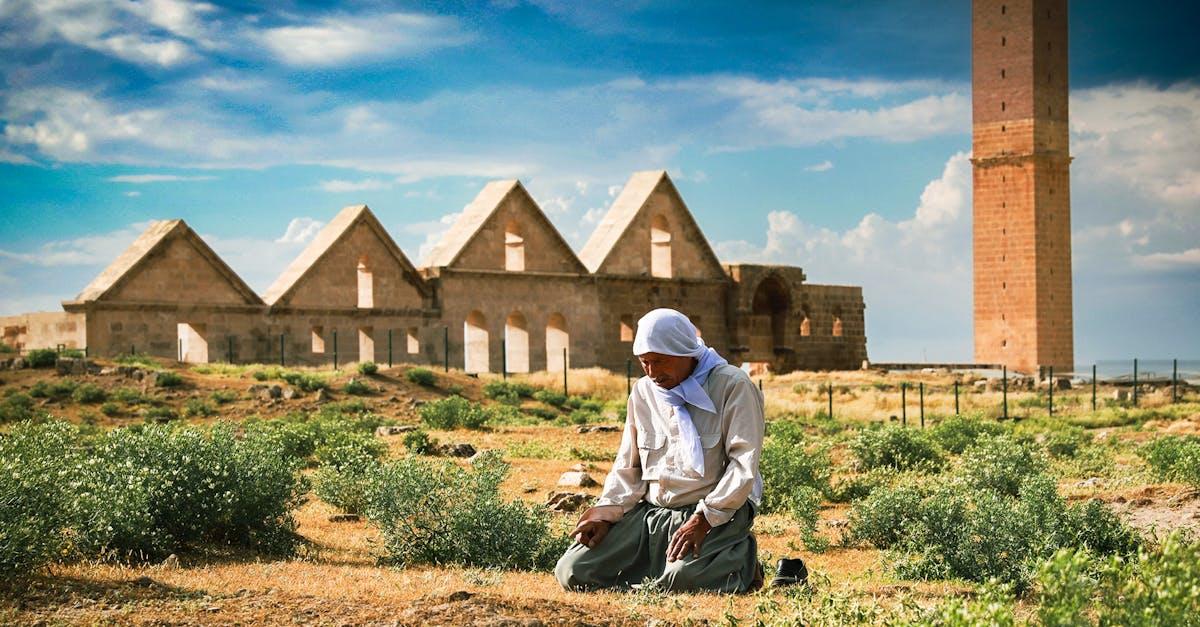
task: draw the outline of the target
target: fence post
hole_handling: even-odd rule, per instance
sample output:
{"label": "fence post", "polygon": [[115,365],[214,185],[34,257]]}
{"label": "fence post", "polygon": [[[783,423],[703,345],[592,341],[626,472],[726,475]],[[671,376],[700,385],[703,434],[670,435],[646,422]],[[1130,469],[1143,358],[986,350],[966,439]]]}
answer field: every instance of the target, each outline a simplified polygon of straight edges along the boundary
{"label": "fence post", "polygon": [[284,335],[285,334],[281,333],[279,338],[280,354],[280,366],[283,367],[285,366],[285,352]]}
{"label": "fence post", "polygon": [[832,385],[830,382],[827,386],[828,406],[828,416],[831,421],[833,418],[833,396]]}
{"label": "fence post", "polygon": [[568,391],[568,373],[569,369],[568,358],[568,351],[565,346],[563,349],[563,376],[564,396],[569,396]]}
{"label": "fence post", "polygon": [[920,418],[920,428],[924,429],[925,420],[924,403],[924,381],[919,382],[919,396]]}
{"label": "fence post", "polygon": [[444,359],[444,371],[448,373],[449,367],[449,345],[448,326],[444,326],[444,345],[443,349]]}
{"label": "fence post", "polygon": [[182,363],[183,359],[182,346],[182,339],[177,339],[177,362]]}
{"label": "fence post", "polygon": [[506,343],[506,339],[502,337],[501,341],[502,355],[502,379],[505,380],[507,379],[507,360]]}
{"label": "fence post", "polygon": [[956,416],[960,415],[959,398],[959,382],[956,378],[954,385],[955,413]]}
{"label": "fence post", "polygon": [[83,349],[83,352],[85,359],[88,358],[89,354],[89,349],[86,345]]}
{"label": "fence post", "polygon": [[1054,376],[1054,370],[1053,366],[1049,366],[1049,377],[1048,381],[1049,385],[1048,392],[1048,409],[1049,417],[1053,417],[1054,413],[1053,394],[1055,385]]}
{"label": "fence post", "polygon": [[1132,401],[1135,408],[1138,404],[1138,359],[1134,357],[1133,364],[1133,386]]}
{"label": "fence post", "polygon": [[1097,366],[1093,363],[1092,372],[1092,411],[1096,411],[1097,407]]}
{"label": "fence post", "polygon": [[333,364],[334,370],[338,370],[338,336],[337,331],[335,328],[332,332],[333,348]]}
{"label": "fence post", "polygon": [[[1178,360],[1173,358],[1172,390],[1172,402],[1173,404],[1178,402],[1177,391],[1177,364]],[[85,350],[85,357],[86,355],[86,348]]]}
{"label": "fence post", "polygon": [[388,328],[388,367],[391,368],[393,367],[393,330]]}
{"label": "fence post", "polygon": [[901,394],[902,426],[906,427],[906,382],[901,382],[900,386]]}
{"label": "fence post", "polygon": [[132,356],[136,355],[136,348],[134,344],[131,344],[130,356],[131,355]]}
{"label": "fence post", "polygon": [[233,364],[232,350],[233,351],[233,336],[227,336],[227,363]]}
{"label": "fence post", "polygon": [[[626,364],[627,393],[627,397],[631,395],[631,383],[632,363],[630,359],[627,359]],[[564,362],[564,370],[566,366]]]}
{"label": "fence post", "polygon": [[1007,367],[1005,364],[1002,368],[1002,388],[1003,420],[1008,420],[1007,382]]}

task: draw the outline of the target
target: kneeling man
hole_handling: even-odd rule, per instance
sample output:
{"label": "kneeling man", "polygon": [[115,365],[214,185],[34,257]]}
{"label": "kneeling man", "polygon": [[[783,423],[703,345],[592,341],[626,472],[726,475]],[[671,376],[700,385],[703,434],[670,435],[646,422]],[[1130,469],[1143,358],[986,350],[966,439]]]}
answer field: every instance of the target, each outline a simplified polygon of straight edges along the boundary
{"label": "kneeling man", "polygon": [[567,589],[627,588],[648,582],[668,591],[703,590],[725,592],[745,592],[760,586],[763,579],[750,526],[763,491],[759,468],[764,429],[763,397],[743,370],[730,365],[697,337],[696,328],[684,314],[670,309],[656,309],[639,320],[633,348],[647,375],[636,382],[628,402],[627,417],[620,448],[597,505],[585,511],[572,534],[577,540],[557,563],[556,578]]}

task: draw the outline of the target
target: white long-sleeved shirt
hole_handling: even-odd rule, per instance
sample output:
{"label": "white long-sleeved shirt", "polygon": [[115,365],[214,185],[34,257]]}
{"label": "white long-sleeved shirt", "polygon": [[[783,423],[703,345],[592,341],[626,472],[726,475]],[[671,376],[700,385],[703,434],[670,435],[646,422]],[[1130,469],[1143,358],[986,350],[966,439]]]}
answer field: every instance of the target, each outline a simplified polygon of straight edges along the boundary
{"label": "white long-sleeved shirt", "polygon": [[702,387],[712,400],[716,411],[708,412],[692,405],[688,408],[704,448],[704,474],[700,476],[687,467],[674,408],[658,400],[652,379],[644,376],[636,382],[628,401],[626,422],[620,448],[592,515],[600,519],[615,522],[644,499],[653,505],[676,508],[694,504],[713,527],[727,523],[748,498],[756,505],[761,502],[762,484],[759,468],[764,432],[763,396],[743,370],[729,365],[722,365],[712,370]]}

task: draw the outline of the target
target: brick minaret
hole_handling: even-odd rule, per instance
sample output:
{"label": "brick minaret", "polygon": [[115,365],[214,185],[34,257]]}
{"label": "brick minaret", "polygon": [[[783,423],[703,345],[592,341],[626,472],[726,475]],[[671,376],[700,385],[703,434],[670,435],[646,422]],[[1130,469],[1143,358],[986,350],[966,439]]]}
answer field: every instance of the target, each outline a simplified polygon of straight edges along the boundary
{"label": "brick minaret", "polygon": [[975,360],[979,363],[1007,364],[1010,368],[1028,373],[1049,365],[1062,373],[1073,365],[1073,332],[1068,129],[1067,0],[973,0],[973,158],[974,324]]}

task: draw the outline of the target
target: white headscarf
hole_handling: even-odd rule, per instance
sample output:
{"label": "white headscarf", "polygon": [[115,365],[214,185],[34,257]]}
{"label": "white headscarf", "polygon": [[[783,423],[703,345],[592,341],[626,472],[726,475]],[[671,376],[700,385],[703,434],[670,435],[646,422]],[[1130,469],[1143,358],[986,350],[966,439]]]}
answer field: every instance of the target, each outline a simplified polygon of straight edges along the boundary
{"label": "white headscarf", "polygon": [[675,410],[687,466],[701,477],[704,473],[704,464],[702,443],[687,407],[688,403],[709,412],[715,412],[714,404],[702,387],[712,369],[727,363],[714,349],[707,347],[698,335],[695,327],[685,315],[673,309],[661,308],[650,312],[640,319],[633,344],[633,354],[640,355],[652,352],[666,355],[691,357],[697,359],[697,364],[690,375],[673,388],[665,389],[655,385],[653,389],[659,399]]}

